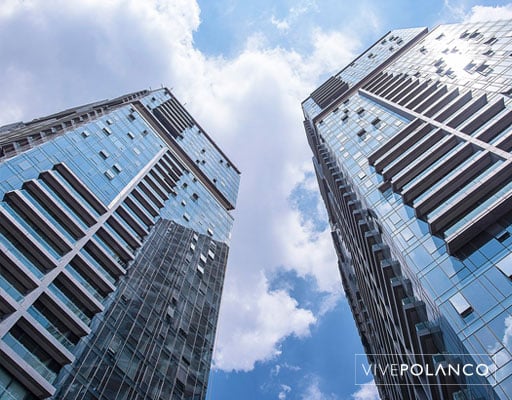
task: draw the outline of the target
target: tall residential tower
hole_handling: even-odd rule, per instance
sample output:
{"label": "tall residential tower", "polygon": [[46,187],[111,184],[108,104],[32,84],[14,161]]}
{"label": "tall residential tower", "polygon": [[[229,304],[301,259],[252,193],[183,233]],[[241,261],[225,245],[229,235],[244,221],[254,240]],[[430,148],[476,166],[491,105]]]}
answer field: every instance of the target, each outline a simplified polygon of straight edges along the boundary
{"label": "tall residential tower", "polygon": [[[375,365],[374,377],[382,399],[512,399],[512,21],[437,26],[430,32],[423,28],[390,31],[350,64],[319,87],[303,103],[304,123],[322,196],[328,212],[343,285],[370,364]],[[394,373],[385,366],[411,367],[416,364],[414,372]],[[473,365],[473,369],[447,375],[446,369]]]}
{"label": "tall residential tower", "polygon": [[240,173],[230,160],[167,89],[140,92],[71,109],[26,123],[17,123],[0,127],[0,399],[96,399],[100,400],[171,399],[201,399],[205,396],[233,219],[229,212],[235,207]]}

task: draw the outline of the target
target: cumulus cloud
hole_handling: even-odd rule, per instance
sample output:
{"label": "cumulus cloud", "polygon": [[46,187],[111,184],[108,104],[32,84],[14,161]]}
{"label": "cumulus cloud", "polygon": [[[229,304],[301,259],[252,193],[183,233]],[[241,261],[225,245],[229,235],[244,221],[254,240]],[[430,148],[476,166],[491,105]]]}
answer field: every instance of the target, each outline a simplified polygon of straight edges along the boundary
{"label": "cumulus cloud", "polygon": [[275,236],[279,243],[279,249],[282,253],[281,256],[284,263],[284,268],[294,270],[301,276],[309,275],[315,277],[320,290],[328,292],[336,292],[340,285],[340,279],[338,271],[331,238],[329,228],[319,233],[315,232],[313,224],[310,222],[302,223],[301,213],[297,211],[291,211],[281,218],[281,223],[274,227],[276,232]]}
{"label": "cumulus cloud", "polygon": [[510,3],[503,5],[490,6],[476,5],[469,9],[464,1],[458,0],[444,0],[444,7],[453,20],[457,21],[470,22],[492,21],[497,20],[503,20],[512,18],[512,3]]}
{"label": "cumulus cloud", "polygon": [[0,91],[0,124],[29,119],[51,113],[64,108],[163,84],[171,89],[242,171],[242,177],[218,331],[216,358],[216,367],[228,370],[249,370],[259,361],[270,360],[280,354],[280,344],[289,334],[304,338],[319,316],[299,306],[286,290],[271,291],[268,280],[278,268],[293,270],[301,277],[309,276],[315,279],[319,290],[334,295],[323,307],[326,311],[339,294],[339,278],[328,230],[317,232],[311,224],[305,223],[300,211],[291,207],[289,196],[294,187],[303,182],[313,186],[306,174],[311,173],[311,156],[303,130],[300,103],[321,79],[352,59],[360,43],[351,35],[336,31],[314,30],[311,34],[311,52],[305,55],[278,47],[269,47],[264,33],[259,32],[247,38],[246,45],[233,57],[206,56],[194,46],[194,32],[200,28],[200,10],[197,2],[189,0],[92,0],[77,2],[62,0],[7,0],[0,3]]}
{"label": "cumulus cloud", "polygon": [[380,398],[377,387],[373,381],[369,382],[361,385],[359,389],[354,393],[352,394],[352,398],[355,400],[379,400]]}
{"label": "cumulus cloud", "polygon": [[[117,96],[121,93],[176,80],[180,74],[174,64],[187,57],[196,66],[198,56],[192,48],[192,34],[199,24],[199,9],[196,3],[183,0],[177,0],[172,2],[123,0],[104,1],[68,2],[60,0],[36,1],[9,0],[0,7],[0,39],[2,90],[8,96],[1,96],[1,110],[9,109],[11,104],[20,106],[20,117],[29,118],[81,103]],[[9,118],[9,114],[0,116],[1,120]]]}
{"label": "cumulus cloud", "polygon": [[509,19],[512,18],[512,2],[503,6],[479,6],[479,5],[472,7],[470,12],[463,18],[465,22],[471,22],[488,21]]}
{"label": "cumulus cloud", "polygon": [[279,346],[281,339],[292,334],[300,338],[310,334],[310,327],[316,320],[311,311],[299,308],[297,302],[283,290],[269,291],[268,281],[261,275],[259,281],[252,281],[250,285],[252,290],[241,290],[238,284],[224,294],[222,312],[229,315],[219,326],[221,340],[217,346],[215,358],[215,367],[224,370],[241,370],[248,371],[253,369],[256,361],[266,361],[277,356],[282,352]]}
{"label": "cumulus cloud", "polygon": [[356,51],[361,45],[356,35],[351,35],[338,31],[327,31],[317,28],[312,31],[312,41],[314,48],[311,56],[308,60],[309,62],[304,65],[305,73],[309,76],[320,76],[328,72],[336,72],[349,63],[354,57]]}

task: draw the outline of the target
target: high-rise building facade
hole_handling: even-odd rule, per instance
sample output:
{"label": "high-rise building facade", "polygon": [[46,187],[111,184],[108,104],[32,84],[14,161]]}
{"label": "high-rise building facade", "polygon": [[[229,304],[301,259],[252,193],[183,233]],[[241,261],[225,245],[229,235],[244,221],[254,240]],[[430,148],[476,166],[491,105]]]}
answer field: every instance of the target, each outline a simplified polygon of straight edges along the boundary
{"label": "high-rise building facade", "polygon": [[320,189],[328,213],[342,281],[369,363],[380,367],[372,369],[382,399],[512,399],[512,35],[512,21],[440,25],[429,32],[425,28],[396,30],[386,34],[350,64],[319,87],[303,102],[304,122]]}
{"label": "high-rise building facade", "polygon": [[26,123],[14,123],[0,129],[0,399],[201,399],[205,397],[233,219],[229,212],[235,208],[240,173],[230,160],[167,89],[140,92],[71,109]]}

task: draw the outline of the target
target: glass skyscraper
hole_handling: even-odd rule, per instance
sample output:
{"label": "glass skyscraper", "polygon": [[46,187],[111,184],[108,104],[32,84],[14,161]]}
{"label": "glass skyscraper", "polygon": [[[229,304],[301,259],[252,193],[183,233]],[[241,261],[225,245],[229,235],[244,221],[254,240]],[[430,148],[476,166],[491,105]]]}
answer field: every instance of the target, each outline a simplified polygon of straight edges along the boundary
{"label": "glass skyscraper", "polygon": [[143,91],[74,108],[26,123],[17,123],[0,127],[0,399],[201,399],[205,397],[233,219],[229,212],[235,208],[240,173],[231,161],[168,90],[163,88],[155,91]]}
{"label": "glass skyscraper", "polygon": [[[342,281],[364,348],[382,399],[512,399],[512,21],[442,25],[429,32],[424,28],[396,30],[386,34],[350,64],[319,87],[303,102],[304,124],[321,193],[328,213]],[[356,355],[356,378],[359,364]],[[473,366],[461,372],[461,367]]]}

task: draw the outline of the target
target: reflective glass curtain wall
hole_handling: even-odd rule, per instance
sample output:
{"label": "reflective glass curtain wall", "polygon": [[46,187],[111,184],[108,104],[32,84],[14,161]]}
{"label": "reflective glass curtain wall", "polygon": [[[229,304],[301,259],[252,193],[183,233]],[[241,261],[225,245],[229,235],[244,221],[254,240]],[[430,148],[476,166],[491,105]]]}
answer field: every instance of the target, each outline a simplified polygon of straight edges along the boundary
{"label": "reflective glass curtain wall", "polygon": [[205,394],[232,223],[230,212],[235,205],[240,173],[230,160],[167,89],[144,91],[71,109],[26,123],[14,123],[0,128],[0,314],[0,398],[17,399],[48,398],[113,399],[204,398]]}
{"label": "reflective glass curtain wall", "polygon": [[489,366],[491,372],[486,377],[392,376],[377,371],[375,378],[382,397],[393,399],[423,398],[430,399],[512,398],[512,363],[510,333],[512,322],[512,171],[511,167],[512,133],[512,41],[510,20],[484,23],[441,25],[429,32],[425,28],[390,31],[344,69],[316,89],[303,103],[304,123],[321,192],[328,212],[342,280],[369,362],[384,365],[417,363],[434,367],[442,363],[482,363]]}

